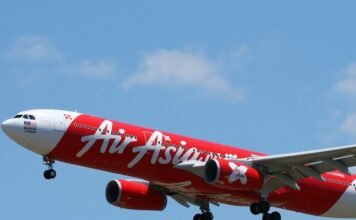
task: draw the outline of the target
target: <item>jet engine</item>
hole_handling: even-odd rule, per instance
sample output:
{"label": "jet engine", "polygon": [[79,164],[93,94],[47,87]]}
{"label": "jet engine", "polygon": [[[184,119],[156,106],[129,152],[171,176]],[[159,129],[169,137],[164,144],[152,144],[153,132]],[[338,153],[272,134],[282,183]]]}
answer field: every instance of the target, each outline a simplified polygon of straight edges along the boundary
{"label": "jet engine", "polygon": [[106,198],[109,203],[113,205],[118,207],[127,209],[144,210],[159,211],[165,209],[167,202],[166,195],[150,187],[148,182],[143,182],[128,180],[112,180],[107,184],[106,191]]}
{"label": "jet engine", "polygon": [[236,161],[232,161],[220,159],[210,159],[205,166],[204,177],[207,183],[212,184],[218,187],[226,188],[234,190],[257,190],[261,189],[264,183],[264,175],[254,168],[243,163],[240,163]]}

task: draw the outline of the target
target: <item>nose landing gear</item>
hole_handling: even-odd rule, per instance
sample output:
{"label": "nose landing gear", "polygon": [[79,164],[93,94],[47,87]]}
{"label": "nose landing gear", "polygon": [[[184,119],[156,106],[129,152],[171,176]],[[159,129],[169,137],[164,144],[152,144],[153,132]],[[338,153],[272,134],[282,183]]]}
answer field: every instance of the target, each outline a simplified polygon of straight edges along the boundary
{"label": "nose landing gear", "polygon": [[56,177],[56,171],[53,169],[47,169],[49,170],[45,170],[43,176],[44,174],[45,179],[52,179]]}
{"label": "nose landing gear", "polygon": [[47,156],[43,156],[44,165],[48,166],[48,169],[44,171],[43,175],[45,179],[50,180],[48,179],[52,179],[56,177],[56,172],[53,168],[53,165],[55,161],[51,159]]}
{"label": "nose landing gear", "polygon": [[281,220],[281,216],[280,213],[275,211],[276,212],[269,213],[270,207],[270,205],[267,201],[263,200],[261,202],[257,203],[252,203],[250,207],[250,209],[251,213],[255,215],[262,214],[263,214],[262,219],[263,220]]}

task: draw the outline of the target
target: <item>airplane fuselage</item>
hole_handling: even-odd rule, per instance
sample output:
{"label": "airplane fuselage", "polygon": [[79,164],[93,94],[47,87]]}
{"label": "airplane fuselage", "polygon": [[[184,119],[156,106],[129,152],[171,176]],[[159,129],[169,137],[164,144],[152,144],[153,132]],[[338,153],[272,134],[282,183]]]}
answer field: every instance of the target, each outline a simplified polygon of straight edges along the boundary
{"label": "airplane fuselage", "polygon": [[[253,158],[265,156],[265,154],[170,133],[128,124],[85,114],[74,112],[55,110],[31,110],[19,113],[19,115],[28,115],[27,119],[22,117],[12,118],[3,123],[3,129],[7,135],[21,145],[41,155],[45,155],[50,159],[106,171],[123,174],[142,179],[166,188],[171,192],[207,198],[212,202],[243,206],[248,206],[252,203],[260,200],[260,193],[256,190],[234,190],[209,184],[201,177],[178,167],[184,162],[191,161],[206,163],[209,159],[226,160],[233,160],[241,158]],[[333,217],[356,217],[353,205],[356,201],[356,176],[349,176],[337,171],[322,174],[323,181],[310,177],[302,179],[298,183],[301,187],[300,191],[285,186],[268,195],[268,200],[273,206],[313,215]],[[34,116],[34,120],[29,118],[30,114]]]}

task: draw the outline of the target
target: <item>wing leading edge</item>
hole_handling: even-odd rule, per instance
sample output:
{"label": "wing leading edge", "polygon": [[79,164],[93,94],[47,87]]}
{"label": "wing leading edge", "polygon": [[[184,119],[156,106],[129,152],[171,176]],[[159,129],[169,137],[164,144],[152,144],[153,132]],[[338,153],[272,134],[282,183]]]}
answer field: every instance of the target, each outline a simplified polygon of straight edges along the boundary
{"label": "wing leading edge", "polygon": [[356,145],[348,145],[339,147],[292,153],[258,157],[256,158],[246,158],[238,159],[239,162],[245,163],[258,169],[268,177],[268,181],[264,186],[260,193],[267,195],[281,187],[288,186],[299,191],[300,187],[297,182],[297,181],[303,178],[312,177],[324,181],[320,174],[332,171],[337,170],[350,176],[350,172],[348,168],[356,165]]}

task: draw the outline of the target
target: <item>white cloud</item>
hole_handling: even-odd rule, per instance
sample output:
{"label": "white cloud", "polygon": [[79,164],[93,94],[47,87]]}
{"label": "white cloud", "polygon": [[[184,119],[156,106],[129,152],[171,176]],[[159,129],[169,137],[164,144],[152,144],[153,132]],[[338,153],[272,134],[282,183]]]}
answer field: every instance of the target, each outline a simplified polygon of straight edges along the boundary
{"label": "white cloud", "polygon": [[235,63],[240,64],[241,64],[241,61],[249,55],[251,51],[251,49],[248,45],[244,44],[240,47],[240,48],[231,52],[230,53],[230,59],[234,61]]}
{"label": "white cloud", "polygon": [[219,69],[217,64],[209,60],[202,55],[197,53],[192,53],[176,50],[159,50],[150,54],[146,54],[140,64],[138,72],[126,81],[122,83],[122,87],[127,89],[139,85],[165,86],[180,85],[202,88],[216,93],[220,93],[235,98],[241,98],[241,93],[232,87],[232,85],[219,73]]}
{"label": "white cloud", "polygon": [[63,55],[54,47],[50,41],[46,36],[26,34],[17,39],[14,45],[5,53],[5,57],[14,60],[28,61],[35,62],[45,62],[50,61],[59,62],[63,59]]}
{"label": "white cloud", "polygon": [[[65,74],[75,75],[93,78],[105,78],[115,73],[117,68],[117,62],[109,59],[83,59],[73,63],[65,59],[65,55],[53,45],[48,37],[40,35],[35,35],[25,34],[17,39],[13,45],[3,54],[6,59],[16,62],[26,61],[27,66],[30,70],[31,67],[35,68],[37,73],[40,72],[46,73]],[[35,64],[34,67],[30,65]],[[40,71],[38,64],[40,64]],[[29,80],[26,84],[30,82]]]}
{"label": "white cloud", "polygon": [[355,135],[356,137],[356,113],[354,112],[346,117],[341,126],[341,130],[346,133],[351,135]]}
{"label": "white cloud", "polygon": [[83,60],[76,64],[70,65],[61,66],[59,69],[59,72],[69,74],[73,74],[80,75],[88,77],[97,78],[104,78],[114,74],[116,71],[117,67],[117,63],[113,60],[95,60],[85,59],[87,60]]}
{"label": "white cloud", "polygon": [[338,81],[335,86],[336,90],[350,96],[356,96],[356,63],[354,63],[350,65],[344,70],[341,72],[344,72],[346,76],[344,79]]}
{"label": "white cloud", "polygon": [[[138,71],[121,84],[122,88],[128,89],[138,85],[161,86],[175,86],[197,88],[235,100],[242,98],[242,92],[234,87],[220,72],[229,72],[226,67],[231,63],[239,65],[241,61],[249,52],[249,47],[243,45],[237,50],[226,54],[215,62],[210,60],[200,53],[182,50],[166,50],[162,49],[144,55],[138,64]],[[117,73],[117,64],[116,60],[108,59],[90,59],[86,58],[75,61],[69,60],[68,56],[56,47],[47,36],[26,34],[17,39],[3,55],[7,60],[14,63],[14,69],[18,68],[20,62],[22,70],[26,68],[26,74],[30,79],[31,72],[35,73],[37,77],[44,74],[60,74],[92,78],[105,79]],[[34,80],[28,80],[23,85],[29,85]]]}
{"label": "white cloud", "polygon": [[[345,68],[340,71],[343,76],[343,78],[336,82],[335,86],[334,87],[334,91],[338,91],[337,92],[355,99],[356,95],[356,63],[352,63]],[[348,114],[340,124],[340,128],[339,128],[342,133],[347,134],[352,136],[356,136],[356,112],[352,112]]]}

